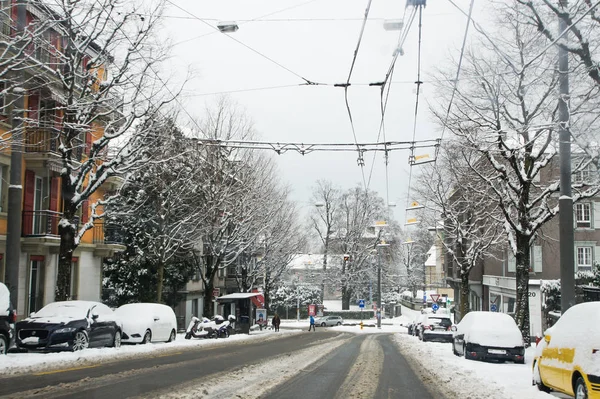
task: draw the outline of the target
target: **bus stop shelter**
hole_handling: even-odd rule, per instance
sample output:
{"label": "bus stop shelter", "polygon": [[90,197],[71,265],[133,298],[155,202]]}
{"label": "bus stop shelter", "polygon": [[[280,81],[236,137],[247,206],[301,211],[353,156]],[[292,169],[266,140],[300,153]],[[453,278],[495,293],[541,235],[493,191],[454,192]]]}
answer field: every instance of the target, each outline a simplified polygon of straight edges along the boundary
{"label": "bus stop shelter", "polygon": [[250,328],[255,322],[254,318],[256,313],[256,309],[265,301],[262,293],[234,293],[215,298],[219,305],[223,305],[223,312],[227,314],[221,315],[225,318],[230,315],[236,315],[235,329],[236,333],[250,333]]}

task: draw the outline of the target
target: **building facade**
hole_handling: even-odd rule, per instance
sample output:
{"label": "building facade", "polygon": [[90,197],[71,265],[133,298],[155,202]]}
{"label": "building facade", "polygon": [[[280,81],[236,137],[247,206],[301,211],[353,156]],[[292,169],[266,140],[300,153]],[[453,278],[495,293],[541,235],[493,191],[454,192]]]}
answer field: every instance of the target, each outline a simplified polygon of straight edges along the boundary
{"label": "building facade", "polygon": [[[64,100],[58,89],[53,87],[52,76],[60,66],[56,60],[62,44],[61,33],[58,28],[49,28],[43,38],[37,39],[28,47],[25,55],[31,63],[18,78],[22,80],[24,111],[22,117],[25,121],[19,131],[23,140],[23,152],[21,170],[22,199],[20,253],[18,264],[9,267],[18,267],[18,301],[15,305],[19,316],[27,315],[54,301],[58,264],[59,244],[58,225],[62,217],[63,201],[61,190],[61,155],[59,151],[63,112],[61,104]],[[86,232],[74,253],[70,276],[70,299],[91,300],[100,301],[102,290],[102,264],[104,258],[124,249],[118,228],[95,220],[93,228]],[[2,98],[5,111],[0,117],[0,136],[6,139],[0,154],[0,280],[4,282],[7,266],[5,262],[8,209],[8,183],[11,170],[11,142],[15,131],[8,115],[17,112]],[[100,121],[91,126],[85,134],[77,139],[73,146],[75,162],[81,162],[89,156],[92,143],[103,135],[103,127]],[[116,189],[120,184],[120,178],[109,178],[82,206],[75,222],[80,226],[90,220],[90,205]],[[14,34],[17,3],[12,2],[13,13],[3,13],[0,19],[2,40],[10,41]],[[26,8],[26,23],[33,26],[44,17],[46,11],[31,1]],[[88,60],[95,55],[90,53]]]}

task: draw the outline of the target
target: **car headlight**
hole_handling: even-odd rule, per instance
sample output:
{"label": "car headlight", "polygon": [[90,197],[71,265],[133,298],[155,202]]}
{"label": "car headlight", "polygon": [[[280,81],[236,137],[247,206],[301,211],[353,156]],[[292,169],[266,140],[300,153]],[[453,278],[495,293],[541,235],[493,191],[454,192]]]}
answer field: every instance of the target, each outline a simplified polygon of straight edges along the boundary
{"label": "car headlight", "polygon": [[59,329],[58,329],[53,332],[58,334],[63,333],[71,333],[76,331],[77,329],[78,328],[71,327],[67,327]]}

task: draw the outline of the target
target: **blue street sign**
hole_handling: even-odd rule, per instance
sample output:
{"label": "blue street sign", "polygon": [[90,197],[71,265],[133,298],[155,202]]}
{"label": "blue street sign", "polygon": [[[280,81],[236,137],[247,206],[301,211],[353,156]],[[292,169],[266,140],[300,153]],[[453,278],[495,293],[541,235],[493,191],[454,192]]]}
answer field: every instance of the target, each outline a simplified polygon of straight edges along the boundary
{"label": "blue street sign", "polygon": [[360,299],[359,301],[358,299],[358,305],[360,309],[361,307],[361,309],[365,307],[365,301],[364,299]]}
{"label": "blue street sign", "polygon": [[432,306],[432,309],[434,312],[438,310],[439,309],[439,305],[436,303],[435,302]]}
{"label": "blue street sign", "polygon": [[490,309],[492,312],[496,312],[497,310],[497,306],[496,304],[492,304],[490,307]]}

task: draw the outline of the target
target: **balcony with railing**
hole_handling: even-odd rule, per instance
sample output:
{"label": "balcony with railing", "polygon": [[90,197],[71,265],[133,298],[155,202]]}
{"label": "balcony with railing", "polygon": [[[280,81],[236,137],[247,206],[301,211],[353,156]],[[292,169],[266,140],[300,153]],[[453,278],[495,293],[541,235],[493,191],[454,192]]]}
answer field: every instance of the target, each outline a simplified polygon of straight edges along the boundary
{"label": "balcony with railing", "polygon": [[[58,129],[51,127],[27,127],[25,134],[25,153],[52,153],[59,154],[58,150],[60,143],[59,137],[60,133]],[[84,151],[83,140],[79,139],[72,140],[73,158],[78,161],[81,161]]]}
{"label": "balcony with railing", "polygon": [[[62,212],[58,212],[49,210],[37,210],[33,211],[23,211],[22,216],[22,237],[42,237],[46,236],[55,237],[59,237],[58,228],[59,223],[63,216]],[[79,226],[79,219],[77,216],[72,222]]]}
{"label": "balcony with railing", "polygon": [[124,232],[122,227],[117,225],[111,224],[105,224],[104,221],[95,221],[93,228],[93,244],[111,244],[124,245]]}

